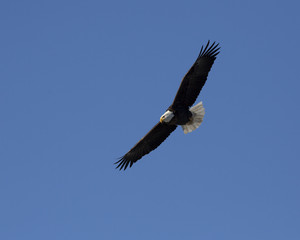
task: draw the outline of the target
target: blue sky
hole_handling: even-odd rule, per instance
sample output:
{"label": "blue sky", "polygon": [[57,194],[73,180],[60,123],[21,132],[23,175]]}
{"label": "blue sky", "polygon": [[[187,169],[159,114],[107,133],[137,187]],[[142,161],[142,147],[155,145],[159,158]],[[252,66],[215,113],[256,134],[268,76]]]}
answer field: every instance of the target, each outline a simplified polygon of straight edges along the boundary
{"label": "blue sky", "polygon": [[[296,1],[65,1],[4,1],[0,2],[0,190],[0,238],[5,240],[116,239],[228,239],[233,240],[300,239],[299,148],[300,126],[299,101],[299,56],[300,52],[299,13],[300,4]],[[180,127],[157,149],[125,172],[115,171],[113,162],[128,151],[156,122],[173,100],[182,78],[196,58],[201,47],[208,39],[219,42],[222,48],[197,102],[202,100],[206,109],[204,121],[200,128],[185,136]]]}

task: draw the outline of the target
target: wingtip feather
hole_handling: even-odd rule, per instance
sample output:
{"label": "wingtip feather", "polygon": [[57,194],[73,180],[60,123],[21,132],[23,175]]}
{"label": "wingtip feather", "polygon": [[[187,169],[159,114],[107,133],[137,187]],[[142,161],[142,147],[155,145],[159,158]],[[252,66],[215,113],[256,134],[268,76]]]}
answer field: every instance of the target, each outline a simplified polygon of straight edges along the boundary
{"label": "wingtip feather", "polygon": [[[219,53],[220,47],[218,49],[219,43],[213,42],[209,47],[210,41],[209,39],[205,47],[203,45],[202,45],[199,55],[199,57],[211,57],[215,58]],[[202,48],[204,47],[204,49]]]}
{"label": "wingtip feather", "polygon": [[125,155],[119,158],[118,161],[117,161],[113,164],[117,164],[116,169],[119,169],[121,172],[122,168],[124,170],[127,170],[125,169],[129,166],[131,168],[134,162],[135,161],[130,160],[126,158],[126,153]]}

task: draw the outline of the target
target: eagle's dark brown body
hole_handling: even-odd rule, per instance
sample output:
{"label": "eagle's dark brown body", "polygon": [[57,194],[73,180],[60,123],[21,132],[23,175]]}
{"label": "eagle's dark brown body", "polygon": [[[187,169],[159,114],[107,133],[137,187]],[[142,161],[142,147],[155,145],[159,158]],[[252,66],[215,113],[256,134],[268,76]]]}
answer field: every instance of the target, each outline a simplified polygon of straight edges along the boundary
{"label": "eagle's dark brown body", "polygon": [[169,124],[176,125],[184,125],[189,122],[191,117],[192,117],[192,113],[190,112],[188,107],[184,106],[179,106],[173,107],[171,106],[167,109],[173,112],[175,116],[173,118],[169,123]]}

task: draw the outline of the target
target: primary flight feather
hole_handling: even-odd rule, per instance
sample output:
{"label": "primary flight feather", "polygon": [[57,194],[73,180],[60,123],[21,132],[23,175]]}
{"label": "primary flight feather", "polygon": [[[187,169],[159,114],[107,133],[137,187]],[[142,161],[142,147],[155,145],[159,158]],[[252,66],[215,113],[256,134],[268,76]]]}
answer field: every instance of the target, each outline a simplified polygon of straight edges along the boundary
{"label": "primary flight feather", "polygon": [[202,46],[198,57],[190,69],[183,78],[172,105],[168,109],[161,117],[159,122],[128,152],[114,164],[118,164],[116,168],[123,169],[125,170],[128,166],[130,167],[137,161],[150,152],[155,149],[175,130],[178,125],[182,126],[184,133],[188,133],[199,127],[203,119],[205,112],[202,102],[199,103],[192,107],[207,79],[208,74],[219,52],[218,44],[210,44],[209,40],[205,47]]}

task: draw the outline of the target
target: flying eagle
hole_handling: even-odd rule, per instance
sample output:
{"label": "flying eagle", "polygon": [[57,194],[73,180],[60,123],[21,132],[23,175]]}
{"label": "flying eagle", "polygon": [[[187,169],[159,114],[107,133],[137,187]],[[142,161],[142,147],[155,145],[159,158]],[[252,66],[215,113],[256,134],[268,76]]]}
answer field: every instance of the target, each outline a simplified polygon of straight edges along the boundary
{"label": "flying eagle", "polygon": [[219,52],[218,44],[213,43],[211,46],[209,40],[205,47],[202,46],[198,57],[190,69],[184,77],[181,83],[172,105],[167,110],[161,117],[159,122],[128,152],[114,164],[118,164],[116,168],[125,169],[129,166],[131,167],[134,163],[150,152],[155,149],[175,130],[178,125],[181,125],[185,134],[190,132],[198,128],[203,120],[205,112],[202,102],[199,103],[192,107],[206,81],[209,72]]}

